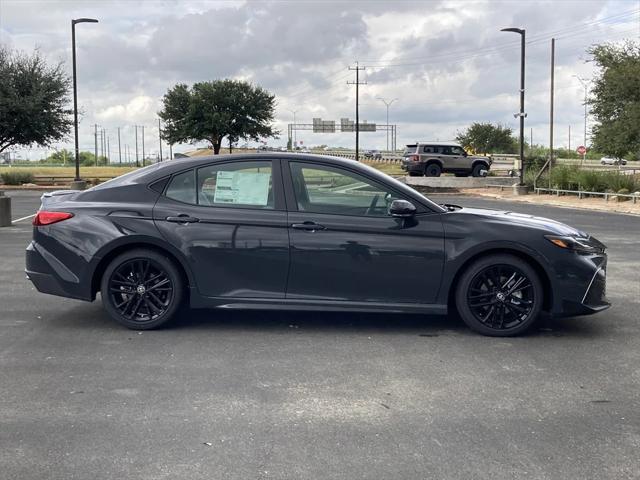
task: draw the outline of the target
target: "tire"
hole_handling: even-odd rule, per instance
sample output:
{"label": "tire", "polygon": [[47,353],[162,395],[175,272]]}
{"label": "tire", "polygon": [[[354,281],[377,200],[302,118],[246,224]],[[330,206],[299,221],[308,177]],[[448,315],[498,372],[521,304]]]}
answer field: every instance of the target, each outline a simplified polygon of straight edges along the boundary
{"label": "tire", "polygon": [[[484,335],[498,337],[506,337],[519,335],[531,327],[538,319],[544,299],[542,283],[537,273],[531,265],[516,256],[505,254],[495,254],[480,259],[469,266],[462,274],[455,288],[455,301],[457,310],[463,321],[473,330]],[[500,288],[492,287],[500,283]]]}
{"label": "tire", "polygon": [[488,171],[488,166],[485,164],[476,164],[472,169],[471,175],[474,177],[480,177],[485,175],[482,175],[482,171]]}
{"label": "tire", "polygon": [[438,177],[441,175],[442,171],[441,166],[435,163],[431,163],[425,167],[425,176],[432,177]]}
{"label": "tire", "polygon": [[606,165],[606,162],[605,161],[601,161],[601,165]]}
{"label": "tire", "polygon": [[148,330],[160,327],[173,319],[182,305],[185,285],[181,275],[173,261],[156,251],[144,249],[136,249],[117,256],[107,267],[101,280],[101,295],[104,308],[115,321],[130,329],[139,330]]}

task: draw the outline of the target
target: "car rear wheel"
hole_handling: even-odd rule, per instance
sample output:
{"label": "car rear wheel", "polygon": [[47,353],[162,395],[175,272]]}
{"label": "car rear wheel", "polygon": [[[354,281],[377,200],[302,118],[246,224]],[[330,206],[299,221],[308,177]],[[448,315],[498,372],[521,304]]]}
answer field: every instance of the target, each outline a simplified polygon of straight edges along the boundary
{"label": "car rear wheel", "polygon": [[184,286],[180,273],[172,261],[165,256],[152,250],[137,249],[117,256],[107,267],[101,280],[101,294],[104,307],[114,320],[130,329],[145,330],[156,328],[170,321],[178,311],[182,303]]}
{"label": "car rear wheel", "polygon": [[425,168],[425,176],[432,177],[438,177],[441,175],[442,171],[441,166],[435,163],[433,163],[428,165]]}
{"label": "car rear wheel", "polygon": [[478,164],[473,167],[472,172],[472,176],[475,177],[481,177],[486,176],[486,172],[488,169],[487,165],[482,164]]}
{"label": "car rear wheel", "polygon": [[471,329],[484,335],[502,337],[515,336],[530,328],[539,316],[543,301],[543,288],[538,274],[528,263],[515,256],[505,255],[491,255],[477,261],[468,267],[462,275],[456,287],[455,297],[457,310],[463,320]]}

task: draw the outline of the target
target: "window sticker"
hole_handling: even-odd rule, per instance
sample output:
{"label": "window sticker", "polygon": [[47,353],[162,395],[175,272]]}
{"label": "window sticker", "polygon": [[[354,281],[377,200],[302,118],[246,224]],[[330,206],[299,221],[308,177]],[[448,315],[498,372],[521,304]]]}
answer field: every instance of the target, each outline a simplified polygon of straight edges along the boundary
{"label": "window sticker", "polygon": [[262,173],[238,171],[218,171],[216,178],[216,185],[214,197],[214,203],[230,204],[253,205],[266,206],[268,202],[269,186],[271,173]]}

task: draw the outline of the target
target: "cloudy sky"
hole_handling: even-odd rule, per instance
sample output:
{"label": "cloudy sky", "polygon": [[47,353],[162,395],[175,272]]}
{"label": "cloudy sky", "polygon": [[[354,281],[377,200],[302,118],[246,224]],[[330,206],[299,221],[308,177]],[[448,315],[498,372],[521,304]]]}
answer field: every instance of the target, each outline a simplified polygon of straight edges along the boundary
{"label": "cloudy sky", "polygon": [[[500,32],[500,28],[516,26],[527,30],[527,110],[526,135],[533,129],[533,143],[548,144],[550,39],[556,37],[556,145],[568,145],[568,125],[572,125],[571,148],[583,143],[583,88],[574,75],[589,79],[595,71],[586,51],[591,44],[640,37],[640,0],[470,1],[352,1],[87,0],[0,0],[0,43],[28,52],[37,47],[52,62],[62,61],[71,71],[70,18],[96,17],[101,23],[77,26],[79,104],[83,113],[80,128],[81,149],[93,150],[93,123],[99,123],[109,134],[112,159],[117,158],[117,127],[121,127],[122,143],[134,148],[133,125],[145,125],[147,152],[157,153],[157,114],[163,94],[175,83],[227,78],[247,79],[273,92],[277,98],[276,126],[284,133],[280,140],[270,140],[271,145],[285,145],[287,127],[297,109],[296,120],[310,123],[315,116],[332,121],[354,116],[354,87],[346,84],[355,74],[347,69],[357,61],[367,69],[361,74],[361,119],[384,124],[386,109],[379,96],[391,101],[390,122],[398,125],[398,145],[417,140],[451,139],[473,121],[499,122],[517,128],[513,113],[519,109],[519,36]],[[353,146],[352,134],[317,134],[299,131],[296,137],[307,145],[323,144]],[[361,133],[362,148],[385,148],[385,133]],[[182,145],[177,151],[194,148]]]}

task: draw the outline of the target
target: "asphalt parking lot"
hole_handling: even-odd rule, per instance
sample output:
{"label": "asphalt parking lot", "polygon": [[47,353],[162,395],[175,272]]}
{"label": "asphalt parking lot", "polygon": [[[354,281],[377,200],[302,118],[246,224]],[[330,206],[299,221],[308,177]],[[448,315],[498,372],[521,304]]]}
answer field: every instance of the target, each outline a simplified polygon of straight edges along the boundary
{"label": "asphalt parking lot", "polygon": [[[510,339],[487,338],[471,333],[458,320],[414,315],[200,311],[191,313],[171,329],[141,333],[129,331],[110,321],[98,301],[92,304],[39,294],[24,277],[24,250],[32,234],[29,219],[0,230],[0,479],[254,479],[416,479],[420,478],[501,479],[619,479],[640,477],[640,217],[453,196],[433,197],[436,201],[506,209],[551,217],[590,232],[609,246],[608,295],[614,307],[596,316],[543,321],[527,336]],[[29,215],[38,207],[38,192],[12,192],[15,219]]]}

